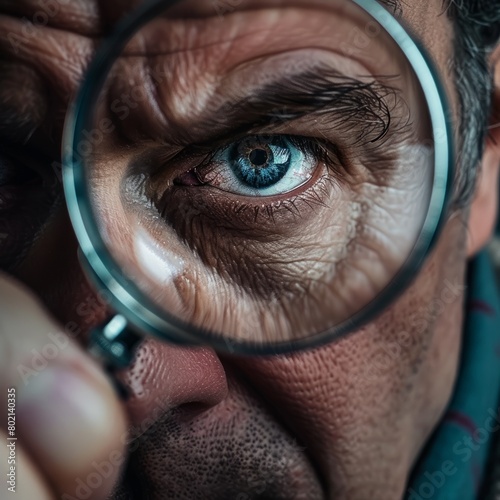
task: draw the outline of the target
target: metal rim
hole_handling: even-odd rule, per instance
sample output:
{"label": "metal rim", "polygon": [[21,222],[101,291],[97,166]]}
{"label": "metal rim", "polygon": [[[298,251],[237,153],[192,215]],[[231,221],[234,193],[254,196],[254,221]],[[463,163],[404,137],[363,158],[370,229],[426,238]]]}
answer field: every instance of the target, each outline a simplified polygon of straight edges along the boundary
{"label": "metal rim", "polygon": [[447,118],[448,104],[436,71],[426,51],[416,43],[401,24],[384,8],[374,0],[348,0],[358,5],[380,24],[393,39],[406,56],[418,80],[426,99],[433,128],[435,151],[434,185],[425,222],[414,249],[401,269],[376,298],[347,321],[331,329],[300,340],[261,345],[247,341],[243,342],[224,338],[209,331],[187,325],[174,318],[169,318],[136,286],[125,278],[120,268],[107,249],[97,229],[90,204],[85,177],[85,168],[75,147],[79,142],[80,134],[85,130],[91,115],[92,103],[96,101],[106,77],[117,56],[132,36],[149,21],[180,0],[157,0],[147,3],[120,24],[111,38],[106,40],[92,61],[78,95],[68,114],[63,141],[63,183],[70,217],[83,254],[88,264],[88,269],[97,286],[109,292],[112,307],[129,320],[132,326],[143,332],[169,342],[192,345],[204,344],[221,351],[244,355],[272,355],[313,348],[336,340],[369,322],[387,308],[409,285],[431,250],[445,221],[453,176],[454,160],[451,126]]}

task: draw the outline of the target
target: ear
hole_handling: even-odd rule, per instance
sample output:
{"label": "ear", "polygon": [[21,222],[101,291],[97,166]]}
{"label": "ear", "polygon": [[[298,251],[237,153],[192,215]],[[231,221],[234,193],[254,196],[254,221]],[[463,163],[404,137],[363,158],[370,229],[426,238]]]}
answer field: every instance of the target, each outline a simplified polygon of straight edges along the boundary
{"label": "ear", "polygon": [[492,236],[494,229],[498,210],[500,157],[500,44],[493,53],[490,59],[491,66],[494,76],[495,85],[488,134],[474,197],[471,206],[468,230],[468,242],[467,253],[470,258],[486,245]]}

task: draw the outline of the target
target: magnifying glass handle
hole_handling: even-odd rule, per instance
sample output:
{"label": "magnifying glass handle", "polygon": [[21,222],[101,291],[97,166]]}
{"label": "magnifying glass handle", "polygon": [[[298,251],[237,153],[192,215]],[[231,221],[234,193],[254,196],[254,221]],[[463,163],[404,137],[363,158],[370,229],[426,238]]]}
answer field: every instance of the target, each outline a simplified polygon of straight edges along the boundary
{"label": "magnifying glass handle", "polygon": [[132,362],[136,350],[138,346],[144,338],[130,328],[124,316],[120,315],[116,315],[103,324],[93,329],[90,334],[90,340],[89,349],[90,353],[103,362],[106,367],[110,370],[122,369],[128,367]]}

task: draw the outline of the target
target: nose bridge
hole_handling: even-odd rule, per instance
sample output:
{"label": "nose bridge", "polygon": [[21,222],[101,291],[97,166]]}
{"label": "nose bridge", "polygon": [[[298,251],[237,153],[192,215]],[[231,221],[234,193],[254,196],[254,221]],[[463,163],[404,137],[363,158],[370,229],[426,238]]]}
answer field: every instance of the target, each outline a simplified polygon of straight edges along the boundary
{"label": "nose bridge", "polygon": [[155,339],[148,339],[138,349],[135,361],[131,367],[119,375],[120,379],[128,389],[130,394],[127,404],[132,424],[141,428],[146,421],[157,420],[172,410],[187,406],[196,408],[202,411],[217,405],[226,398],[228,390],[225,371],[217,355],[213,350],[206,348],[188,348],[175,346],[163,343]]}

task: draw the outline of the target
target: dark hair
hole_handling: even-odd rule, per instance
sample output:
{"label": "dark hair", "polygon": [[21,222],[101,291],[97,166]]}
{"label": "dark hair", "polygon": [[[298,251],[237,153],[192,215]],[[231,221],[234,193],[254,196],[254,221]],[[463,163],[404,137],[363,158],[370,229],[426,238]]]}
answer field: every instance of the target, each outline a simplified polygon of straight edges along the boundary
{"label": "dark hair", "polygon": [[482,156],[487,135],[492,101],[493,77],[488,67],[488,56],[494,46],[500,39],[500,0],[446,0],[445,7],[454,22],[455,30],[455,45],[454,70],[459,101],[461,121],[459,133],[460,147],[458,153],[455,203],[457,207],[466,205],[470,201],[474,188],[479,164]]}

